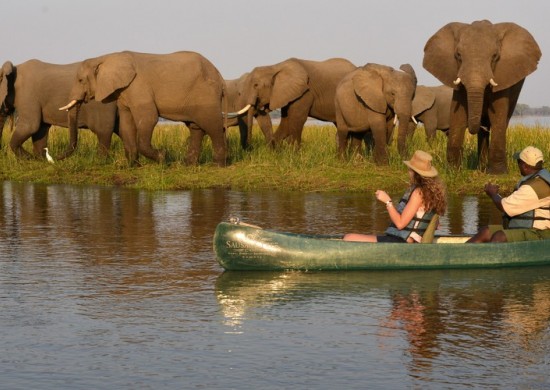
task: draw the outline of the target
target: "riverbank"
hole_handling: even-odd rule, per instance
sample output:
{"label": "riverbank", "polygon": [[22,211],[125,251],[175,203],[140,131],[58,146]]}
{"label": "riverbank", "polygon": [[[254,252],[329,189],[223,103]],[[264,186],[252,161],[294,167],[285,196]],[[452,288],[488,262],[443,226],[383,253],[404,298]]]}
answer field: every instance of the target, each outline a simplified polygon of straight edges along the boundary
{"label": "riverbank", "polygon": [[[8,148],[9,134],[4,134],[0,159],[0,179],[13,181],[52,184],[115,186],[153,190],[177,190],[220,187],[236,190],[273,190],[309,192],[316,191],[374,191],[379,188],[391,191],[401,191],[407,184],[406,170],[394,141],[389,147],[390,165],[382,167],[377,166],[370,155],[344,161],[339,160],[336,155],[336,131],[333,125],[305,126],[301,150],[284,145],[274,151],[265,146],[263,136],[258,128],[254,129],[251,151],[242,151],[239,144],[238,128],[231,128],[228,132],[229,166],[221,169],[212,163],[212,151],[209,139],[205,138],[199,166],[189,167],[183,163],[187,145],[188,129],[181,124],[160,124],[155,131],[152,144],[167,151],[167,164],[158,164],[142,158],[140,167],[128,168],[120,138],[114,136],[110,156],[101,158],[96,151],[98,139],[89,130],[81,130],[79,134],[79,146],[74,155],[64,160],[50,164],[43,160],[18,160]],[[426,150],[434,155],[434,161],[451,194],[478,194],[483,192],[483,185],[489,181],[499,184],[503,193],[512,189],[519,177],[516,164],[512,157],[513,152],[531,144],[540,148],[546,156],[550,156],[550,129],[546,127],[515,125],[508,130],[508,158],[509,174],[494,176],[485,174],[474,168],[477,160],[477,138],[467,134],[462,167],[457,170],[448,168],[446,162],[446,136],[439,131],[433,145],[426,144],[424,130],[420,127],[407,145],[409,157],[416,149]],[[68,144],[67,129],[54,128],[50,131],[49,142],[50,153],[55,156],[61,154]],[[25,145],[27,150],[33,150],[29,140]]]}

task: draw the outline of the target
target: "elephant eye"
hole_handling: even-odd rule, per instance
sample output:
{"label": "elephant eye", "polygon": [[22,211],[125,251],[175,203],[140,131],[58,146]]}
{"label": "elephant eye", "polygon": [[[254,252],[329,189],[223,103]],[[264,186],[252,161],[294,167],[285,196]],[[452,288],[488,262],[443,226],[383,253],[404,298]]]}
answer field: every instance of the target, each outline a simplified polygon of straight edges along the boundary
{"label": "elephant eye", "polygon": [[459,62],[461,62],[462,58],[461,60],[461,56],[460,52],[456,51],[458,52],[455,52],[455,59]]}

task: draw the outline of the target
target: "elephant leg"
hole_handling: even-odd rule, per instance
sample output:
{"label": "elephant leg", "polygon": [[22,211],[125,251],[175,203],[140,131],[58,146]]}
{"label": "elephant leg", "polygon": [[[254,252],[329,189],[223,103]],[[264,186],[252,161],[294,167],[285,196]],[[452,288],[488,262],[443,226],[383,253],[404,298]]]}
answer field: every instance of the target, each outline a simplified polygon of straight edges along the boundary
{"label": "elephant leg", "polygon": [[195,124],[191,122],[188,126],[190,133],[190,137],[186,159],[186,165],[197,165],[199,160],[200,150],[201,152],[202,143],[205,133],[202,129]]}
{"label": "elephant leg", "polygon": [[33,153],[35,157],[44,158],[46,154],[45,149],[47,145],[49,130],[51,126],[48,124],[42,123],[40,126],[38,131],[31,136],[33,144]]}
{"label": "elephant leg", "polygon": [[265,139],[267,145],[272,146],[273,144],[273,133],[271,117],[270,117],[269,113],[260,113],[256,118],[260,128],[264,135]]}
{"label": "elephant leg", "polygon": [[374,159],[377,164],[382,165],[388,165],[389,161],[387,152],[386,148],[387,144],[387,124],[385,116],[377,115],[370,121],[371,125],[372,136],[374,140]]}
{"label": "elephant leg", "polygon": [[519,96],[523,81],[521,81],[507,90],[499,92],[494,94],[494,99],[492,103],[492,107],[488,111],[489,120],[491,124],[491,137],[489,143],[488,163],[487,172],[493,174],[504,174],[508,172],[506,153],[506,136],[508,125]]}
{"label": "elephant leg", "polygon": [[6,124],[8,116],[8,115],[7,111],[6,113],[0,111],[0,148],[2,147],[3,143],[3,131],[4,127]]}
{"label": "elephant leg", "polygon": [[373,153],[374,145],[375,142],[374,139],[372,131],[366,131],[363,136],[363,140],[365,144],[366,153],[370,155],[371,154]]}
{"label": "elephant leg", "polygon": [[227,164],[227,141],[226,137],[225,132],[221,132],[223,133],[209,134],[212,142],[213,156],[214,162],[221,167],[225,167]]}
{"label": "elephant leg", "polygon": [[165,152],[155,148],[154,149],[151,143],[153,133],[159,119],[156,107],[152,106],[143,107],[143,106],[132,110],[132,114],[136,128],[137,134],[137,147],[140,154],[156,162],[164,162],[165,158]]}
{"label": "elephant leg", "polygon": [[336,137],[337,149],[338,155],[340,159],[344,159],[348,141],[348,133],[347,129],[338,128],[337,130]]}
{"label": "elephant leg", "polygon": [[[364,138],[367,134],[364,132],[349,132],[348,134],[348,138],[350,142],[350,155],[354,158],[361,156],[362,149]],[[364,143],[367,143],[366,139]]]}
{"label": "elephant leg", "polygon": [[308,117],[309,111],[313,103],[313,98],[311,92],[307,91],[301,98],[289,105],[288,110],[288,130],[290,138],[290,143],[295,145],[300,146],[303,129],[306,121]]}
{"label": "elephant leg", "polygon": [[458,168],[461,166],[462,160],[463,145],[465,133],[467,126],[467,117],[465,97],[459,96],[456,90],[453,95],[453,100],[451,104],[450,127],[448,132],[447,153],[447,160],[451,166]]}
{"label": "elephant leg", "polygon": [[430,118],[426,118],[425,122],[423,123],[425,130],[426,138],[429,145],[432,146],[434,142],[436,134],[437,126],[437,118],[428,117]]}
{"label": "elephant leg", "polygon": [[98,145],[97,150],[99,155],[105,157],[108,155],[110,150],[112,138],[112,132],[108,130],[102,129],[98,129],[96,135],[98,139]]}
{"label": "elephant leg", "polygon": [[39,122],[30,121],[26,120],[24,116],[21,113],[14,131],[11,136],[9,144],[11,150],[12,150],[16,157],[21,158],[25,158],[29,159],[33,157],[32,155],[23,148],[23,144],[31,137],[34,132],[39,128],[40,124]]}
{"label": "elephant leg", "polygon": [[289,128],[288,111],[288,107],[283,107],[281,110],[281,117],[280,122],[276,130],[273,135],[273,140],[275,145],[279,145],[283,141],[289,136]]}
{"label": "elephant leg", "polygon": [[481,171],[486,171],[487,167],[489,147],[489,143],[490,135],[489,129],[485,130],[486,129],[481,128],[477,134],[478,152],[478,166]]}
{"label": "elephant leg", "polygon": [[125,150],[126,157],[130,166],[138,165],[138,150],[136,140],[137,142],[137,130],[135,125],[134,120],[128,108],[124,107],[119,107],[119,135],[123,142]]}

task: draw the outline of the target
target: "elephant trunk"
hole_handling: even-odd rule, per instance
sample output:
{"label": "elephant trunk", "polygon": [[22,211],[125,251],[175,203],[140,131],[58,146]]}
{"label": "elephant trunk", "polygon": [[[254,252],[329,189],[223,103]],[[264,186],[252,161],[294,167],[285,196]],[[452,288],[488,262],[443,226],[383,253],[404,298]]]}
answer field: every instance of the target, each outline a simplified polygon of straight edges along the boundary
{"label": "elephant trunk", "polygon": [[471,134],[476,134],[479,132],[483,107],[484,93],[484,89],[468,89],[467,92],[468,116],[468,129]]}
{"label": "elephant trunk", "polygon": [[247,113],[247,120],[246,124],[247,128],[247,145],[251,142],[252,134],[253,122],[254,114],[254,110],[250,109],[249,109]]}
{"label": "elephant trunk", "polygon": [[406,157],[406,143],[409,130],[409,121],[411,117],[410,112],[407,114],[397,114],[398,123],[397,144],[399,153],[402,157]]}
{"label": "elephant trunk", "polygon": [[68,118],[68,125],[70,138],[68,147],[63,154],[57,157],[58,161],[64,159],[72,155],[77,148],[78,140],[78,117],[81,106],[81,103],[79,103],[74,105],[69,109],[67,114]]}

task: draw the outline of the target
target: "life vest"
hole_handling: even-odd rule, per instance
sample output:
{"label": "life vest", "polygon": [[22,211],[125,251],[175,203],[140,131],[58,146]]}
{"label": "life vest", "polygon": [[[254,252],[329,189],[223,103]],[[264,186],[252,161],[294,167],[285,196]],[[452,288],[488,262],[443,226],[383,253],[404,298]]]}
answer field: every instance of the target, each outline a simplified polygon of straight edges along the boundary
{"label": "life vest", "polygon": [[[393,222],[390,225],[386,230],[384,234],[395,236],[402,238],[406,241],[410,236],[414,232],[422,237],[436,211],[431,210],[426,212],[425,212],[421,218],[417,217],[416,213],[410,222],[401,230],[397,228]],[[413,186],[404,194],[395,209],[401,214],[405,208],[409,200],[412,193],[416,187]]]}
{"label": "life vest", "polygon": [[[535,192],[539,200],[550,196],[550,172],[545,169],[543,169],[531,175],[523,177],[516,186],[516,190],[523,185],[529,185]],[[537,210],[550,210],[550,207],[544,207],[540,208],[534,209],[521,214],[511,217],[506,214],[503,214],[503,226],[508,229],[523,228],[533,228],[534,222],[537,220],[547,220],[548,218],[535,216]]]}

